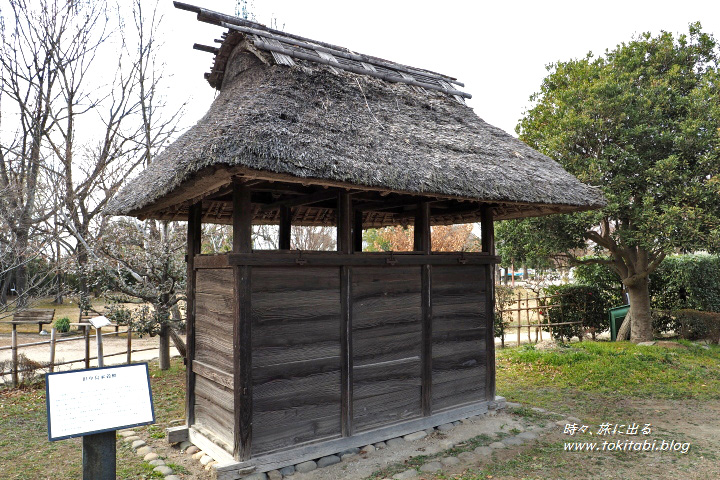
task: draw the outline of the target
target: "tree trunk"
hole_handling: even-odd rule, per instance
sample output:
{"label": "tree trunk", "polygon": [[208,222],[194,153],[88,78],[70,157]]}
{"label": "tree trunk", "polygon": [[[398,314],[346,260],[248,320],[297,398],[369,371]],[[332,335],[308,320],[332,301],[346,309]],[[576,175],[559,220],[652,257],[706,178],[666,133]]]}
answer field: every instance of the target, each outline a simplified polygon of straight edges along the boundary
{"label": "tree trunk", "polygon": [[17,299],[16,308],[26,307],[28,304],[27,291],[27,270],[26,257],[25,253],[28,245],[28,238],[26,232],[18,232],[17,237],[17,245],[18,255],[16,260],[17,266],[14,271],[15,280],[16,298]]}
{"label": "tree trunk", "polygon": [[627,286],[630,303],[629,319],[631,320],[630,325],[630,340],[635,343],[653,340],[652,318],[651,313],[648,278],[644,277]]}
{"label": "tree trunk", "polygon": [[170,367],[170,343],[169,326],[167,323],[163,323],[160,330],[159,339],[159,366],[161,370],[168,370]]}
{"label": "tree trunk", "polygon": [[630,339],[630,333],[632,320],[631,312],[628,312],[617,334],[616,339],[617,341],[628,340]]}

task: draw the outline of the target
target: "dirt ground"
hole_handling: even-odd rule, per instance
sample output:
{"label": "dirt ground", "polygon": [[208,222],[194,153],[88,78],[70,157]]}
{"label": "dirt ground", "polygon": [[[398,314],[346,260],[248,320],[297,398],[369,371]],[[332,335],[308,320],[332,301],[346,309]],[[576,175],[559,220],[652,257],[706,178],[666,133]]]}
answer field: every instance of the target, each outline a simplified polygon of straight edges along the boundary
{"label": "dirt ground", "polygon": [[[66,336],[58,335],[57,340],[75,338],[75,340],[56,343],[55,363],[70,361],[75,362],[57,367],[56,371],[84,368],[85,343],[82,335],[72,335]],[[119,336],[111,335],[103,336],[103,351],[105,359],[105,365],[121,364],[126,362],[127,338],[122,332]],[[132,353],[132,361],[147,361],[158,357],[158,337],[145,336],[141,338],[133,335],[132,342],[132,350],[145,350]],[[29,347],[20,347],[17,351],[32,360],[41,364],[46,364],[50,359],[50,344],[43,344]],[[49,341],[50,335],[42,335],[36,333],[18,333],[18,345],[29,343]],[[94,358],[97,354],[97,344],[94,329],[90,338],[90,356]],[[11,335],[3,332],[0,336],[0,347],[11,346]],[[0,350],[0,365],[11,359],[11,349]],[[180,355],[174,347],[171,350],[171,356]],[[97,360],[91,360],[91,367],[97,367]],[[4,380],[0,376],[0,384]]]}
{"label": "dirt ground", "polygon": [[[475,480],[488,478],[499,479],[622,479],[635,480],[660,479],[720,479],[720,404],[695,401],[630,401],[617,407],[627,413],[628,423],[651,424],[651,433],[634,439],[662,442],[690,443],[686,454],[678,452],[565,452],[563,446],[566,442],[579,441],[583,442],[602,441],[597,435],[598,425],[594,422],[582,421],[577,425],[586,424],[594,435],[586,434],[569,436],[554,420],[533,418],[507,412],[473,418],[444,433],[437,431],[428,437],[396,447],[356,455],[336,465],[304,474],[296,473],[292,478],[296,480],[361,480],[390,465],[402,464],[413,457],[440,453],[481,434],[496,436],[510,435],[522,431],[531,431],[540,435],[538,439],[525,444],[494,451],[490,456],[479,456],[436,473],[421,473],[415,478],[429,480],[452,479]],[[210,479],[210,474],[198,462],[163,440],[144,438],[166,461],[181,465],[186,471],[182,478]],[[633,438],[617,435],[606,440],[623,442]]]}

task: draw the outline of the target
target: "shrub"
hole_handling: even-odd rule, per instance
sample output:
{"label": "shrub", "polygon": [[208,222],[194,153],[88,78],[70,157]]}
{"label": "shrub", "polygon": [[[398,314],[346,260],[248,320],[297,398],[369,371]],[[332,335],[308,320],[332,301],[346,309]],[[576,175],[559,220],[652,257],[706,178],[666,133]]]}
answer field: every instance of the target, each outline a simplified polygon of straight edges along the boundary
{"label": "shrub", "polygon": [[690,309],[684,309],[674,312],[679,327],[678,332],[681,337],[690,340],[707,339],[712,343],[717,344],[720,339],[720,313],[699,311]]}
{"label": "shrub", "polygon": [[595,286],[570,284],[566,285],[548,286],[544,293],[558,297],[548,299],[543,302],[544,310],[544,323],[555,323],[580,322],[576,324],[553,326],[552,332],[554,339],[562,341],[569,340],[576,335],[581,341],[585,331],[589,330],[594,338],[596,334],[609,328],[607,313],[608,306],[604,300],[600,288]]}
{"label": "shrub", "polygon": [[64,333],[69,331],[70,329],[70,319],[67,317],[63,317],[56,320],[55,319],[54,325],[55,329],[59,332]]}
{"label": "shrub", "polygon": [[650,293],[655,308],[672,311],[689,309],[712,312],[720,312],[720,256],[716,255],[698,254],[700,255],[679,255],[666,258],[658,268],[650,277]]}
{"label": "shrub", "polygon": [[[583,264],[575,267],[574,273],[575,283],[583,285],[592,285],[598,287],[602,295],[605,302],[611,307],[623,305],[627,303],[624,297],[622,283],[619,277],[608,265],[602,264]],[[592,257],[585,257],[586,260]]]}

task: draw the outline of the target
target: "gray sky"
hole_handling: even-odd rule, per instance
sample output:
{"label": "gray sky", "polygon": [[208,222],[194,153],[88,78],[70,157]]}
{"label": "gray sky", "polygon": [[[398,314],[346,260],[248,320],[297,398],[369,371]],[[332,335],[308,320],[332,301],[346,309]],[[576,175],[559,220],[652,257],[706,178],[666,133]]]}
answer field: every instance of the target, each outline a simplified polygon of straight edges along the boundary
{"label": "gray sky", "polygon": [[[649,31],[655,34],[662,30],[686,34],[688,22],[701,21],[704,30],[720,38],[720,0],[653,1],[639,0],[608,0],[591,2],[551,0],[490,2],[485,0],[446,2],[391,0],[365,0],[361,2],[314,0],[248,0],[249,5],[258,22],[268,25],[276,20],[278,29],[353,49],[357,52],[436,71],[458,78],[473,97],[468,103],[482,119],[511,133],[529,105],[529,96],[538,89],[547,72],[545,66],[554,61],[582,57],[590,51],[598,55],[641,32]],[[183,124],[190,127],[206,112],[216,93],[202,77],[212,63],[212,54],[196,51],[191,48],[194,42],[210,45],[225,29],[197,22],[193,13],[174,9],[170,0],[161,0],[164,22],[166,73],[173,75],[168,95],[175,100],[189,100]],[[217,0],[212,2],[184,1],[229,14],[235,13],[236,0]]]}

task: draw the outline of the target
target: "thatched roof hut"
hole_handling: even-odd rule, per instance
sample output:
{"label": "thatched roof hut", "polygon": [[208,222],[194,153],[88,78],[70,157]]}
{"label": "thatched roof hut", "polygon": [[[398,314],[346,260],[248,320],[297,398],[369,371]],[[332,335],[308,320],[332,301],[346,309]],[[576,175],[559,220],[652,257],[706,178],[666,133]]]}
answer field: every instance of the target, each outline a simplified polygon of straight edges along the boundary
{"label": "thatched roof hut", "polygon": [[[470,95],[457,91],[454,78],[350,52],[340,47],[325,47],[323,42],[307,41],[238,18],[213,15],[203,9],[196,9],[201,18],[230,27],[219,48],[205,47],[217,54],[207,81],[221,92],[205,116],[166,150],[112,201],[107,213],[169,219],[184,218],[190,201],[214,195],[234,175],[280,179],[290,177],[308,184],[424,196],[439,200],[493,203],[496,220],[596,208],[604,203],[600,192],[567,173],[556,162],[503,131],[483,121],[462,100]],[[297,224],[335,224],[331,212],[318,215],[317,208],[307,208],[296,213]],[[447,215],[433,212],[433,224],[479,221],[478,208]],[[364,223],[366,227],[401,223],[398,215],[374,215],[367,211]],[[228,210],[203,202],[213,220],[229,222]],[[264,209],[256,212],[254,222],[278,223],[278,215]]]}
{"label": "thatched roof hut", "polygon": [[[218,478],[228,479],[292,465],[487,412],[496,406],[495,383],[493,268],[495,264],[493,220],[591,209],[603,204],[602,194],[568,174],[554,161],[477,117],[464,103],[463,85],[452,77],[359,54],[340,47],[267,28],[259,24],[176,2],[177,7],[197,13],[198,19],[228,28],[218,47],[195,45],[216,55],[207,81],[220,92],[206,116],[155,159],[152,164],[117,195],[105,213],[188,221],[187,366],[186,425],[169,432],[169,441],[189,439],[220,462],[212,467]],[[482,252],[432,252],[431,225],[474,222],[481,221]],[[413,224],[413,252],[363,252],[363,228]],[[291,225],[336,225],[337,252],[292,252]],[[233,251],[225,254],[200,255],[202,222],[233,224]],[[253,250],[252,224],[278,224],[278,250]]]}

